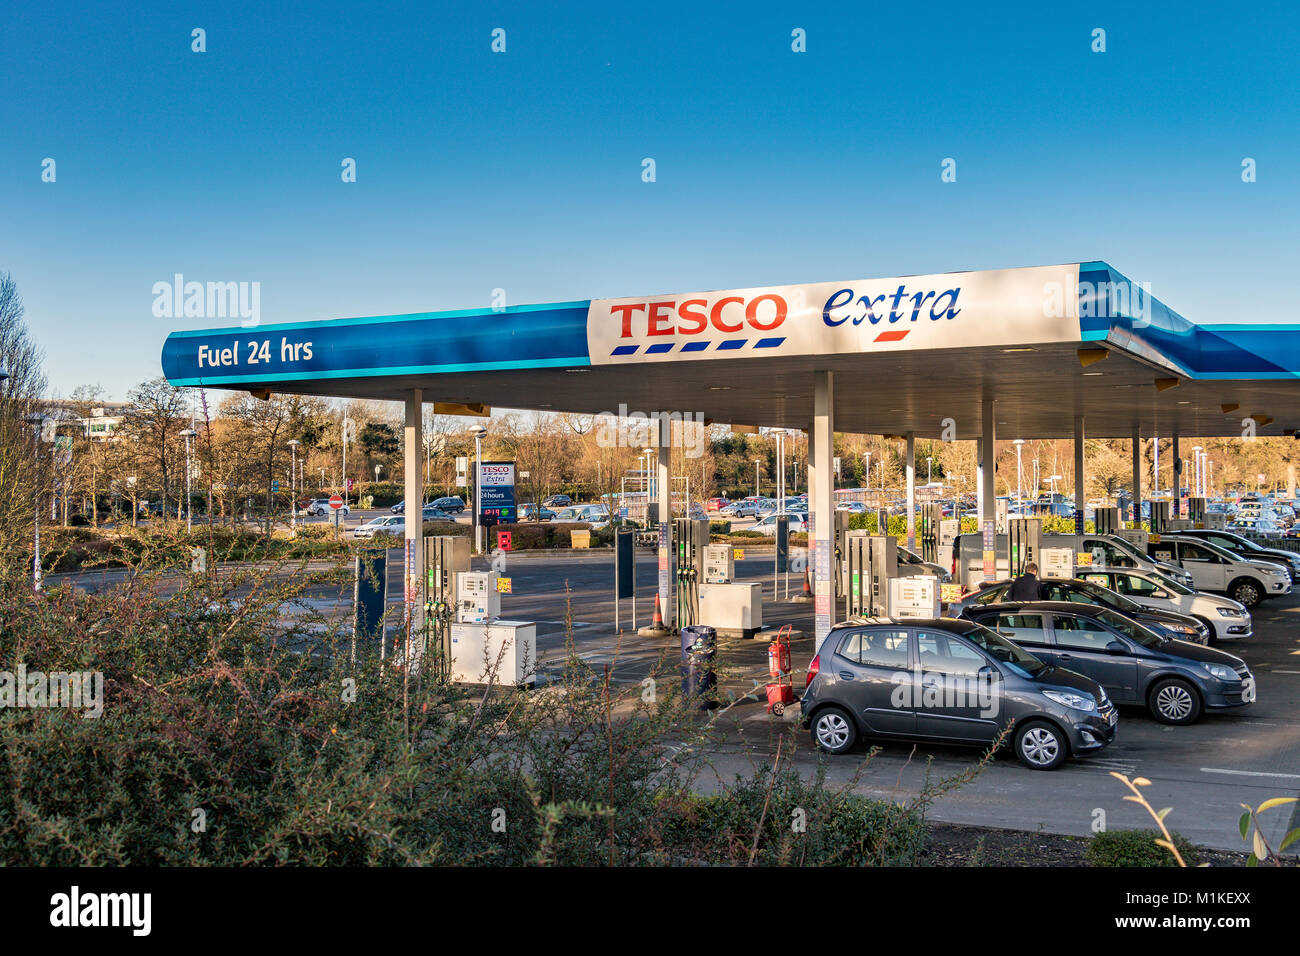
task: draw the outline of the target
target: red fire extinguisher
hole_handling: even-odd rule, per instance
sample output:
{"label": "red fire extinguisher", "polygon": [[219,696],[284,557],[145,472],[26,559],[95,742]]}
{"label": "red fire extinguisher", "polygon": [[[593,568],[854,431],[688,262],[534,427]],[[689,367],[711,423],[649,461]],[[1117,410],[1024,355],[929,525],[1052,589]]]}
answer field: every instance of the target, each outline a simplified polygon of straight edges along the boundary
{"label": "red fire extinguisher", "polygon": [[791,671],[791,661],[789,644],[778,639],[771,642],[768,649],[769,675],[775,678]]}

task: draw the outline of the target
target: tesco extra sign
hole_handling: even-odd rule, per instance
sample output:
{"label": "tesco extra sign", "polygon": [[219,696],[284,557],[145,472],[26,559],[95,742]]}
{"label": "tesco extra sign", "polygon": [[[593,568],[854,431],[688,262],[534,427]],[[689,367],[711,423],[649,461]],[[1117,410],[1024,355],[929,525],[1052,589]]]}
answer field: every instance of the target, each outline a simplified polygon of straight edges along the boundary
{"label": "tesco extra sign", "polygon": [[1044,311],[1044,288],[1076,289],[1078,265],[860,280],[592,301],[587,310],[587,345],[592,364],[828,354],[845,354],[886,350],[1077,340],[1079,326],[1067,316]]}

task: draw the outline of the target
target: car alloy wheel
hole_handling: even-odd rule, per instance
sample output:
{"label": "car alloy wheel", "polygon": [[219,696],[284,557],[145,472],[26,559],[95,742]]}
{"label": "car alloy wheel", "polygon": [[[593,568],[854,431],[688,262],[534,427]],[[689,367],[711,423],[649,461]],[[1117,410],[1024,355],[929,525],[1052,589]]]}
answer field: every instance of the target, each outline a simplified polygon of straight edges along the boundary
{"label": "car alloy wheel", "polygon": [[1164,722],[1174,724],[1190,723],[1197,715],[1199,710],[1198,703],[1191,688],[1180,681],[1167,681],[1158,686],[1154,692],[1152,700],[1155,715]]}
{"label": "car alloy wheel", "polygon": [[1258,604],[1261,598],[1259,590],[1252,582],[1246,581],[1237,585],[1232,595],[1234,599],[1248,608],[1252,608]]}
{"label": "car alloy wheel", "polygon": [[1064,759],[1063,744],[1057,731],[1045,724],[1039,723],[1026,727],[1019,736],[1017,747],[1022,760],[1029,766],[1035,769],[1050,769],[1058,765]]}
{"label": "car alloy wheel", "polygon": [[832,754],[844,753],[854,744],[856,732],[847,713],[837,707],[830,707],[820,712],[813,721],[813,736],[819,747]]}

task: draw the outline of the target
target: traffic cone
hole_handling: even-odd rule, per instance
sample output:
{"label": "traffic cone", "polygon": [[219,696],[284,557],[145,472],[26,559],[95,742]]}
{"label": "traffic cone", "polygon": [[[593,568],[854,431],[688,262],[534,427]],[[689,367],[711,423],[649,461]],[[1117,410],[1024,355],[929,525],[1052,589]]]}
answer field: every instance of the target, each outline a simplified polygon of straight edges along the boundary
{"label": "traffic cone", "polygon": [[660,593],[656,590],[652,622],[649,626],[640,628],[637,632],[638,636],[661,638],[670,636],[671,632],[664,625],[661,606]]}
{"label": "traffic cone", "polygon": [[806,569],[801,593],[794,596],[789,599],[791,602],[804,603],[812,603],[814,599],[810,581],[810,570]]}

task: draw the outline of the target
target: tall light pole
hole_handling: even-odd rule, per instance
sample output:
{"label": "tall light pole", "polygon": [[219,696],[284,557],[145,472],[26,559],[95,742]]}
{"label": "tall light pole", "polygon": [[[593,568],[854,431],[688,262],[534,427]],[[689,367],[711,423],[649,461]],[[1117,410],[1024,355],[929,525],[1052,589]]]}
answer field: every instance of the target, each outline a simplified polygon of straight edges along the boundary
{"label": "tall light pole", "polygon": [[341,430],[342,434],[342,491],[345,508],[348,503],[348,494],[346,470],[346,461],[348,437],[350,422],[345,412],[342,422]]}
{"label": "tall light pole", "polygon": [[1023,488],[1022,465],[1022,449],[1025,442],[1021,439],[1017,439],[1012,442],[1016,448],[1017,458],[1017,488],[1016,495],[1017,511],[1020,512],[1022,508]]}
{"label": "tall light pole", "polygon": [[927,487],[932,483],[932,456],[927,456],[926,460],[927,462]]}
{"label": "tall light pole", "polygon": [[487,435],[487,429],[481,425],[476,425],[470,430],[475,439],[475,463],[474,486],[473,521],[476,552],[482,553],[483,549],[482,540],[482,531],[480,522],[481,504],[481,465],[482,439]]}
{"label": "tall light pole", "polygon": [[291,439],[288,443],[291,450],[291,468],[290,497],[291,531],[296,534],[296,494],[294,488],[294,477],[297,469],[296,454],[297,450],[301,443],[298,439]]}
{"label": "tall light pole", "polygon": [[755,464],[755,498],[759,497],[759,472],[761,461],[761,459],[755,458],[753,460]]}
{"label": "tall light pole", "polygon": [[191,481],[192,476],[191,459],[191,440],[198,434],[191,428],[186,428],[179,435],[185,439],[186,453],[186,506],[187,534],[192,532],[192,504]]}
{"label": "tall light pole", "polygon": [[39,482],[39,468],[40,452],[39,447],[40,435],[44,419],[38,414],[33,413],[27,417],[27,421],[33,428],[33,436],[35,451],[35,458],[38,462],[37,473],[37,487],[35,492],[33,584],[34,591],[39,592],[41,588],[42,579],[39,524],[41,508]]}

